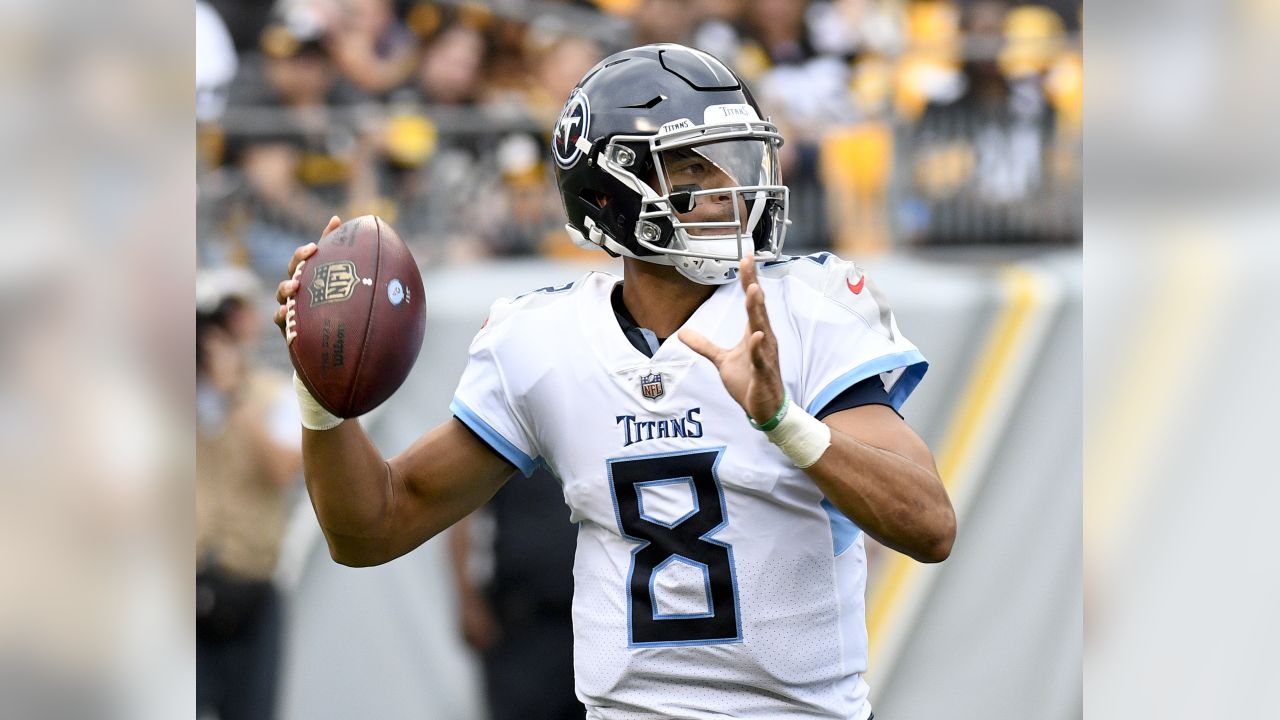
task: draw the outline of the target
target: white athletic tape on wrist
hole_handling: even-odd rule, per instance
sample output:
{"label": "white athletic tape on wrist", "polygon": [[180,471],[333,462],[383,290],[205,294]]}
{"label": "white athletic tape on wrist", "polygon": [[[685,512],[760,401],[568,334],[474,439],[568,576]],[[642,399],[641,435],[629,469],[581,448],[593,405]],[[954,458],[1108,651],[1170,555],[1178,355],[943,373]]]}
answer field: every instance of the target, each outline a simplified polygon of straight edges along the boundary
{"label": "white athletic tape on wrist", "polygon": [[782,421],[774,428],[766,433],[766,437],[780,449],[801,469],[808,468],[816,462],[831,444],[831,430],[826,424],[806,412],[792,401]]}
{"label": "white athletic tape on wrist", "polygon": [[295,372],[293,380],[300,410],[302,426],[308,429],[320,431],[332,429],[343,422],[343,418],[334,415],[321,406],[315,399]]}

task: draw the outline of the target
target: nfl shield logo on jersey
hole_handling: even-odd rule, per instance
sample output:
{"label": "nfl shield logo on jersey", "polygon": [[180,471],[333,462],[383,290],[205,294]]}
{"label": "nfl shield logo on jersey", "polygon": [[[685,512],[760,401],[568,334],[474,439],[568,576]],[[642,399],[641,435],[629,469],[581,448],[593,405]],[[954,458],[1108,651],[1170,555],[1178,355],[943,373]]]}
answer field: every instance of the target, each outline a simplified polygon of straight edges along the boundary
{"label": "nfl shield logo on jersey", "polygon": [[662,376],[660,373],[641,375],[641,392],[644,398],[652,400],[660,397],[664,394]]}

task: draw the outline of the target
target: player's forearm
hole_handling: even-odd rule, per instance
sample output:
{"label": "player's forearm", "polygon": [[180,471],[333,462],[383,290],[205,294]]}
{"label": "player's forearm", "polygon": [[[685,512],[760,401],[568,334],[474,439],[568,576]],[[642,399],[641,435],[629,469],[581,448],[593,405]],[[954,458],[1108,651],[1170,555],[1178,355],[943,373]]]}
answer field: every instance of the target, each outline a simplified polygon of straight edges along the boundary
{"label": "player's forearm", "polygon": [[390,514],[392,499],[389,470],[382,457],[356,420],[347,420],[333,429],[320,431],[303,429],[303,460],[305,481],[320,525],[333,544],[335,537],[370,537],[378,535]]}
{"label": "player's forearm", "polygon": [[831,446],[806,471],[833,504],[861,528],[880,542],[921,562],[941,562],[949,555],[956,531],[955,516],[945,489],[934,471],[898,454],[867,444],[837,430],[831,432]]}

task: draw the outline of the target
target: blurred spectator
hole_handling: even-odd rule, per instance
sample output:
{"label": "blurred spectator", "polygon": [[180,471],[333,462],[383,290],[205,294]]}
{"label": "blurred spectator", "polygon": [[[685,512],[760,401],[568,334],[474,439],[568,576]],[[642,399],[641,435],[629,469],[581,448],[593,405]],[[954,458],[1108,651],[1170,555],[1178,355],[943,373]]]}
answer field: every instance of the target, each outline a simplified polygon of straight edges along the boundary
{"label": "blurred spectator", "polygon": [[640,0],[630,15],[633,25],[633,46],[654,43],[670,43],[687,44],[700,19],[698,4],[689,0]]}
{"label": "blurred spectator", "polygon": [[[445,256],[457,261],[463,256],[451,254],[459,249],[468,256],[485,255],[484,245],[476,238],[476,199],[492,173],[481,164],[484,153],[481,138],[467,133],[459,124],[467,121],[463,112],[474,107],[483,89],[486,46],[483,35],[468,24],[437,17],[419,29],[433,31],[422,52],[413,85],[392,95],[383,146],[396,184],[393,197],[397,200],[398,230],[423,261],[440,262]],[[441,122],[453,135],[449,144],[439,143]]]}
{"label": "blurred spectator", "polygon": [[572,568],[576,542],[576,526],[566,521],[567,512],[557,478],[542,468],[531,477],[513,476],[485,507],[449,530],[450,556],[457,586],[460,628],[464,639],[482,658],[490,720],[581,720],[586,712],[575,696],[573,676]]}
{"label": "blurred spectator", "polygon": [[[531,254],[548,247],[559,253],[564,245],[562,209],[545,161],[545,139],[568,94],[579,78],[601,57],[599,47],[590,40],[521,31],[504,22],[486,23],[498,37],[491,45],[478,28],[482,21],[461,19],[445,23],[431,39],[423,57],[419,86],[426,115],[395,104],[391,110],[393,127],[417,126],[416,132],[436,137],[437,123],[449,125],[451,143],[438,145],[420,162],[405,165],[400,174],[405,219],[400,228],[424,259],[461,262],[492,255],[507,256]],[[528,51],[521,64],[509,62],[486,66],[485,58],[491,46],[509,60],[514,53]]]}
{"label": "blurred spectator", "polygon": [[593,67],[603,56],[600,46],[593,40],[585,37],[544,35],[531,37],[527,46],[527,51],[534,71],[525,98],[527,111],[549,135],[551,127],[572,90],[585,73]]}
{"label": "blurred spectator", "polygon": [[272,718],[281,642],[280,600],[271,581],[287,519],[289,493],[301,467],[300,425],[291,387],[284,376],[254,368],[243,345],[252,341],[257,332],[251,298],[257,286],[240,271],[202,272],[197,279],[196,353],[197,388],[196,577],[197,654],[197,715],[212,713],[223,720]]}
{"label": "blurred spectator", "polygon": [[1078,51],[1067,48],[1063,21],[1057,13],[1045,7],[1034,5],[1024,5],[1011,9],[1004,19],[1003,30],[1005,43],[997,58],[1001,71],[1015,87],[1021,85],[1038,90],[1050,104],[1057,120],[1074,132],[1079,129],[1082,118],[1082,59]]}
{"label": "blurred spectator", "polygon": [[771,68],[782,66],[800,66],[818,57],[832,58],[846,61],[854,57],[861,45],[881,43],[886,26],[873,0],[823,0],[816,2],[805,0],[763,0],[759,2],[704,2],[700,4],[702,21],[694,37],[694,45],[731,64],[749,80],[754,80]]}
{"label": "blurred spectator", "polygon": [[326,45],[339,71],[356,87],[372,95],[382,96],[409,81],[417,64],[418,48],[418,37],[395,16],[391,0],[336,0],[336,11],[327,25]]}
{"label": "blurred spectator", "polygon": [[490,101],[523,105],[522,97],[527,87],[530,71],[527,58],[528,54],[529,33],[526,25],[513,19],[496,18],[489,31],[490,49],[487,88]]}
{"label": "blurred spectator", "polygon": [[550,170],[543,161],[546,150],[526,134],[512,134],[503,139],[496,149],[498,179],[492,192],[485,194],[493,200],[486,213],[488,223],[484,235],[490,255],[507,256],[530,254],[542,250],[555,253],[562,246],[574,247],[563,240],[563,214],[556,189],[550,181]]}
{"label": "blurred spectator", "polygon": [[808,4],[807,0],[759,0],[747,3],[744,16],[751,39],[755,41],[768,59],[771,65],[797,64],[817,54],[805,24],[805,14]]}
{"label": "blurred spectator", "polygon": [[238,79],[228,119],[253,130],[252,134],[238,134],[228,145],[228,154],[245,175],[252,205],[249,252],[255,267],[262,275],[278,275],[296,246],[309,241],[326,219],[336,213],[346,217],[375,211],[394,222],[394,211],[379,204],[379,180],[374,163],[381,148],[380,128],[371,127],[357,111],[364,97],[340,79],[323,43],[323,17],[300,9],[267,26],[262,35],[262,62],[246,66]]}
{"label": "blurred spectator", "polygon": [[[213,268],[202,269],[197,273],[196,286],[197,309],[202,318],[218,326],[234,344],[246,353],[252,353],[265,331],[274,328],[268,315],[254,299],[264,292],[262,283],[254,273],[245,268],[236,266],[222,266]],[[246,362],[252,363],[252,355],[247,355]]]}
{"label": "blurred spectator", "polygon": [[1033,5],[1011,9],[999,0],[981,0],[966,10],[966,32],[979,51],[963,65],[964,89],[960,97],[931,99],[913,135],[918,150],[913,175],[925,203],[918,230],[937,240],[984,242],[984,236],[1027,238],[1034,236],[1036,217],[1047,213],[1030,211],[1036,203],[1045,201],[1045,151],[1054,135],[1055,121],[1045,94],[1044,76],[1062,49],[1063,24],[1054,11]]}
{"label": "blurred spectator", "polygon": [[924,0],[909,4],[906,16],[906,49],[897,69],[894,85],[894,107],[898,114],[911,121],[918,120],[929,105],[946,105],[957,100],[965,93],[967,86],[962,68],[963,60],[963,38],[959,6],[951,0]]}
{"label": "blurred spectator", "polygon": [[475,29],[463,24],[454,24],[441,30],[430,40],[423,53],[417,78],[417,86],[425,103],[432,104],[456,105],[473,103],[480,93],[486,48],[483,36]]}

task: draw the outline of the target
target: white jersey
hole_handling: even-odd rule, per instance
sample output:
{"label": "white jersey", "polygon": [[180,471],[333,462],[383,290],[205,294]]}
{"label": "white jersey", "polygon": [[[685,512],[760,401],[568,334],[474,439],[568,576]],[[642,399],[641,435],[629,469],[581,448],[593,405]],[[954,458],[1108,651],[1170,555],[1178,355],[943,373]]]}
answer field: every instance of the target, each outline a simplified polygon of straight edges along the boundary
{"label": "white jersey", "polygon": [[[451,406],[455,415],[528,476],[541,463],[558,477],[578,531],[573,608],[576,689],[591,718],[833,718],[863,720],[869,715],[864,607],[865,556],[861,532],[827,501],[811,479],[748,423],[744,410],[727,393],[714,366],[672,336],[649,358],[630,345],[610,304],[617,276],[592,272],[577,282],[498,302],[470,348],[470,359]],[[762,265],[759,280],[778,342],[782,376],[792,399],[813,414],[856,382],[879,375],[896,410],[912,391],[928,367],[919,351],[901,335],[887,305],[856,266],[823,253]],[[685,323],[724,348],[741,341],[746,323],[745,296],[738,282],[720,286]]]}

